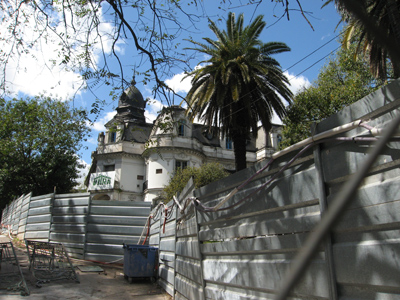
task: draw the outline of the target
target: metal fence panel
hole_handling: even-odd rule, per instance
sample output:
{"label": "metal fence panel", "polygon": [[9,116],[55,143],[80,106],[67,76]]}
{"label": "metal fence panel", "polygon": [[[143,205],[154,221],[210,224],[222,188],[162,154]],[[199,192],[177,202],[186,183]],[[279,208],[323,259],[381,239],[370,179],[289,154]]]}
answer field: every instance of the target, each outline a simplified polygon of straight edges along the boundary
{"label": "metal fence panel", "polygon": [[91,200],[90,209],[87,221],[86,243],[85,254],[85,259],[106,262],[117,262],[122,263],[124,253],[123,244],[137,244],[140,236],[146,223],[150,210],[151,203],[147,202],[136,202],[96,201]]}
{"label": "metal fence panel", "polygon": [[50,242],[63,243],[67,251],[72,258],[82,259],[84,255],[86,228],[86,220],[89,209],[90,193],[81,193],[79,194],[65,194],[55,195],[55,197],[52,209],[52,221],[50,231]]}
{"label": "metal fence panel", "polygon": [[12,234],[18,234],[19,225],[21,213],[22,203],[25,197],[24,195],[15,200],[14,202],[13,213],[13,218],[11,226]]}
{"label": "metal fence panel", "polygon": [[25,233],[27,221],[27,217],[28,217],[30,203],[31,197],[31,193],[30,193],[26,195],[22,198],[20,217],[18,227],[18,233],[17,235],[20,240],[23,240],[25,237]]}
{"label": "metal fence panel", "polygon": [[25,235],[25,239],[31,239],[48,242],[49,240],[51,222],[52,214],[52,207],[54,198],[54,194],[46,194],[48,195],[35,196],[30,199],[29,210],[26,224]]}

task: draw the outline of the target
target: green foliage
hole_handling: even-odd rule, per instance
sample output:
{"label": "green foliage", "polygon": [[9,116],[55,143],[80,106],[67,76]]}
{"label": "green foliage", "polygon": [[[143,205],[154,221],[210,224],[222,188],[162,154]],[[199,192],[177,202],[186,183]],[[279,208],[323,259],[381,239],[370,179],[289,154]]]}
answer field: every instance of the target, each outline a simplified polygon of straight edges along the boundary
{"label": "green foliage", "polygon": [[385,82],[374,79],[369,70],[368,60],[364,57],[353,58],[357,47],[355,42],[347,49],[341,49],[332,57],[321,71],[316,81],[308,88],[304,89],[296,95],[293,102],[287,109],[287,116],[283,121],[284,126],[283,131],[283,140],[280,145],[282,149],[311,136],[311,125],[314,121],[317,123],[342,109],[350,104],[359,100],[382,86]]}
{"label": "green foliage", "polygon": [[31,99],[21,100],[15,99],[8,101],[0,98],[0,191],[1,207],[23,194],[31,192],[35,195],[51,193],[56,188],[58,193],[70,192],[76,184],[75,181],[78,177],[79,158],[77,154],[81,147],[81,143],[88,132],[86,111],[70,108],[69,103],[42,97],[38,97]]}
{"label": "green foliage", "polygon": [[228,176],[229,174],[220,164],[216,163],[208,163],[203,165],[199,168],[194,167],[190,167],[183,169],[177,169],[174,175],[170,179],[169,183],[165,186],[163,191],[165,200],[165,203],[169,202],[176,194],[181,192],[187,184],[188,180],[192,177],[194,178],[194,184],[197,189],[208,184],[212,182],[223,178]]}
{"label": "green foliage", "polygon": [[397,79],[400,75],[400,57],[398,53],[400,42],[400,6],[399,1],[393,0],[380,0],[372,1],[368,0],[356,1],[330,0],[326,0],[325,5],[334,1],[338,11],[342,17],[342,21],[347,22],[344,38],[342,42],[346,48],[353,38],[357,38],[358,41],[357,54],[362,54],[368,57],[370,69],[374,76],[383,80],[390,79]]}
{"label": "green foliage", "polygon": [[188,113],[193,118],[197,117],[202,118],[209,127],[219,127],[223,135],[232,140],[234,144],[236,171],[246,168],[246,143],[252,133],[256,137],[260,122],[267,132],[271,127],[271,120],[274,112],[282,119],[285,115],[285,108],[282,98],[290,103],[293,95],[288,88],[288,81],[282,71],[278,62],[271,56],[291,50],[285,43],[277,42],[263,43],[259,38],[266,24],[263,20],[263,15],[257,16],[251,24],[244,26],[244,17],[241,13],[236,20],[235,13],[229,13],[226,24],[226,30],[221,30],[210,20],[209,27],[217,37],[216,41],[204,37],[205,44],[191,40],[189,41],[199,48],[190,48],[210,57],[202,68],[197,68],[186,76],[193,76],[191,88],[186,97],[188,104]]}

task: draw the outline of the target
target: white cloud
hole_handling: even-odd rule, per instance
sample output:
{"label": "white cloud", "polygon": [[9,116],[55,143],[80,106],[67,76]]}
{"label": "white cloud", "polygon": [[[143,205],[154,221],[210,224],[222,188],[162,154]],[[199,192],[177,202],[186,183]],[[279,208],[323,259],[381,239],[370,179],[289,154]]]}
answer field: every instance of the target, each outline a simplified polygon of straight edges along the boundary
{"label": "white cloud", "polygon": [[[300,91],[305,87],[309,87],[311,84],[309,80],[306,77],[302,76],[295,76],[286,71],[285,70],[284,74],[288,79],[290,83],[289,89],[292,91],[293,95],[294,95]],[[271,122],[274,124],[282,124],[282,122],[278,116],[274,113]]]}
{"label": "white cloud", "polygon": [[153,99],[151,99],[147,101],[145,113],[146,122],[152,122],[155,120],[158,115],[158,114],[165,105],[161,102],[157,100]]}
{"label": "white cloud", "polygon": [[170,79],[165,80],[165,82],[171,89],[175,91],[175,93],[179,93],[182,92],[187,93],[190,89],[192,85],[191,86],[191,81],[192,77],[188,77],[184,79],[184,77],[187,75],[184,73],[180,73],[175,75]]}
{"label": "white cloud", "polygon": [[302,76],[295,76],[286,71],[285,70],[284,74],[288,79],[290,83],[289,89],[291,90],[294,95],[298,92],[303,88],[306,87],[306,88],[310,86],[311,84],[309,80],[306,77]]}
{"label": "white cloud", "polygon": [[[78,72],[65,67],[61,62],[68,54],[70,61],[69,66],[78,67],[82,60],[77,57],[83,53],[83,46],[87,38],[86,33],[89,26],[93,26],[93,18],[89,17],[82,19],[74,18],[74,25],[75,31],[71,30],[71,16],[67,14],[66,21],[69,26],[68,33],[65,29],[61,9],[58,14],[54,11],[49,16],[49,24],[60,24],[53,29],[57,34],[51,31],[40,36],[41,31],[45,26],[40,24],[39,17],[40,13],[28,4],[20,6],[24,13],[20,15],[20,22],[15,33],[11,33],[7,28],[13,26],[14,18],[4,18],[0,26],[0,47],[2,51],[0,59],[4,62],[7,53],[12,53],[7,62],[7,66],[4,73],[0,77],[5,76],[7,90],[13,94],[23,93],[29,96],[33,96],[44,93],[50,96],[56,96],[63,99],[68,99],[76,94],[80,95],[79,89],[84,81]],[[107,54],[111,53],[113,25],[105,21],[101,7],[99,13],[100,19],[99,32],[102,37],[101,42],[94,32],[88,41],[95,47],[91,53],[95,64],[99,63],[102,50]],[[61,42],[57,35],[66,35],[70,36],[69,41],[75,43],[69,47]],[[14,36],[20,37],[25,44],[24,46],[14,45]],[[117,43],[116,52],[123,53],[122,43]],[[3,11],[8,11],[4,6],[0,5]]]}
{"label": "white cloud", "polygon": [[107,122],[111,120],[116,114],[118,112],[114,111],[110,111],[112,112],[108,112],[95,122],[94,122],[92,126],[90,126],[93,131],[102,132],[100,131],[105,131],[106,129],[104,126]]}
{"label": "white cloud", "polygon": [[80,185],[77,187],[82,188],[84,187],[84,182],[86,177],[89,172],[90,168],[90,164],[86,163],[85,161],[80,159],[79,162],[79,164],[83,165],[83,169],[78,169],[78,172],[79,178],[76,179],[76,182]]}

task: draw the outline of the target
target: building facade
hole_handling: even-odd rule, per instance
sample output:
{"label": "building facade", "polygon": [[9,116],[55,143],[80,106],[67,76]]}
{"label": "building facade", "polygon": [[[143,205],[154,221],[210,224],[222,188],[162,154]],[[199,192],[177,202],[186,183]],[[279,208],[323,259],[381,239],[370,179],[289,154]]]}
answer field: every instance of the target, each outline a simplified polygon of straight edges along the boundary
{"label": "building facade", "polygon": [[[131,86],[123,92],[119,100],[116,116],[105,125],[107,131],[99,134],[97,150],[92,153],[92,164],[86,182],[94,200],[141,201],[157,201],[162,199],[162,191],[176,169],[192,166],[199,167],[204,163],[217,162],[227,170],[233,172],[235,168],[234,161],[233,142],[220,135],[217,129],[209,130],[203,125],[190,122],[185,113],[185,109],[178,106],[164,108],[153,123],[146,123],[144,114],[146,102],[132,80]],[[249,140],[247,147],[247,162],[248,166],[270,157],[278,148],[281,135],[281,126],[273,125],[271,131],[267,133],[260,127],[257,139]]]}

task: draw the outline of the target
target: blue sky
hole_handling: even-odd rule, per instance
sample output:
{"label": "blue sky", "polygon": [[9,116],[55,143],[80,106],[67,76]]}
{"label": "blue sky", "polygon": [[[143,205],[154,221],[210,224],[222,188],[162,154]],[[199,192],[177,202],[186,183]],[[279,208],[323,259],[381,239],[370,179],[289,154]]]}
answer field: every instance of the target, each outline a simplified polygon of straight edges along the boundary
{"label": "blue sky", "polygon": [[[203,37],[216,38],[208,27],[207,17],[213,20],[220,28],[224,29],[228,12],[244,13],[245,25],[249,24],[255,16],[262,14],[267,24],[260,38],[264,42],[275,41],[284,42],[291,48],[290,52],[280,54],[273,56],[278,60],[290,79],[291,89],[295,92],[300,88],[316,79],[329,54],[340,46],[335,37],[340,33],[336,27],[340,19],[332,3],[322,9],[323,0],[305,0],[300,2],[307,17],[314,29],[314,31],[298,10],[297,1],[291,1],[290,20],[285,17],[279,18],[283,13],[283,5],[264,0],[260,5],[240,5],[241,1],[225,1],[225,5],[217,1],[204,0],[197,11],[193,9],[193,13],[201,16],[196,24],[196,28],[188,25],[192,39],[201,42]],[[37,51],[39,59],[33,60],[28,56],[21,58],[19,65],[25,67],[18,73],[16,67],[8,70],[9,81],[14,83],[10,88],[15,94],[33,96],[43,92],[49,95],[56,95],[64,99],[74,97],[75,105],[89,108],[96,97],[91,92],[79,90],[80,83],[78,74],[57,66],[50,68],[46,62],[55,52],[52,45],[41,44]],[[81,151],[80,155],[85,163],[91,164],[90,154],[96,147],[98,133],[105,130],[103,126],[114,114],[117,101],[112,101],[108,95],[111,89],[101,84],[93,89],[95,95],[105,100],[106,104],[93,126],[91,136],[85,144],[87,150]],[[131,42],[117,43],[117,51],[121,58],[124,65],[125,78],[129,81],[132,76],[132,70],[139,58]],[[141,82],[142,78],[136,77],[137,86],[145,98],[152,99],[146,110],[146,117],[148,122],[152,122],[158,110],[166,103],[154,98],[151,91],[151,84],[144,86]],[[190,81],[181,82],[183,71],[180,67],[173,70],[169,77],[161,78],[184,97],[190,86]],[[194,54],[182,48],[192,46],[182,39],[189,37],[189,32],[181,32],[178,40],[181,53]],[[190,67],[194,68],[204,57],[197,55],[195,59],[190,62]],[[112,23],[104,23],[102,30],[106,32],[111,29]],[[98,58],[100,64],[102,57],[98,54]],[[179,100],[174,104],[179,104]]]}

